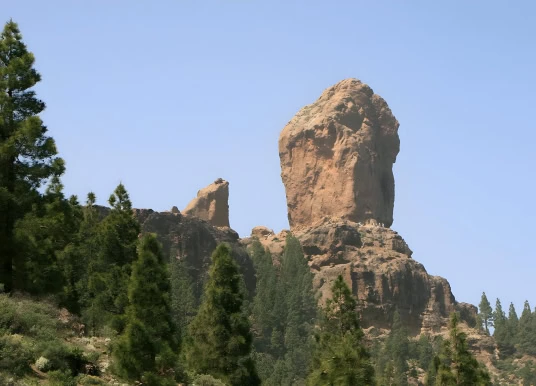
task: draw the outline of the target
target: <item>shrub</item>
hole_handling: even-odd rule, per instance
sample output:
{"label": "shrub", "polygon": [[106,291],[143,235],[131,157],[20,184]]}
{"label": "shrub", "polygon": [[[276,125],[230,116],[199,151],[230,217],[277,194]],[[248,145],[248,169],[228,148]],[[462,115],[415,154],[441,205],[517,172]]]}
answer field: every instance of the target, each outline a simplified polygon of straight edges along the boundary
{"label": "shrub", "polygon": [[47,342],[40,342],[41,354],[49,360],[49,370],[55,370],[68,371],[74,375],[78,374],[86,362],[82,351],[77,347],[71,347],[59,341],[54,344],[47,344]]}
{"label": "shrub", "polygon": [[16,376],[20,376],[28,372],[30,368],[29,366],[33,361],[33,354],[31,348],[24,342],[22,337],[18,335],[5,335],[0,337],[0,371],[5,371]]}
{"label": "shrub", "polygon": [[50,340],[55,339],[58,330],[61,326],[57,317],[58,313],[54,306],[46,302],[37,302],[26,299],[20,296],[14,296],[10,298],[6,295],[0,293],[0,309],[3,311],[0,314],[0,332],[25,335],[43,340]]}
{"label": "shrub", "polygon": [[82,386],[97,386],[106,385],[106,383],[102,380],[96,377],[89,375],[79,375],[77,379],[78,384]]}
{"label": "shrub", "polygon": [[35,363],[35,365],[38,370],[43,372],[47,372],[50,368],[50,363],[48,359],[42,356],[40,357],[39,357]]}
{"label": "shrub", "polygon": [[77,386],[77,382],[75,378],[70,375],[68,371],[63,371],[55,370],[57,371],[52,371],[48,373],[49,386]]}
{"label": "shrub", "polygon": [[195,376],[193,384],[195,386],[226,386],[222,381],[218,379],[206,374]]}

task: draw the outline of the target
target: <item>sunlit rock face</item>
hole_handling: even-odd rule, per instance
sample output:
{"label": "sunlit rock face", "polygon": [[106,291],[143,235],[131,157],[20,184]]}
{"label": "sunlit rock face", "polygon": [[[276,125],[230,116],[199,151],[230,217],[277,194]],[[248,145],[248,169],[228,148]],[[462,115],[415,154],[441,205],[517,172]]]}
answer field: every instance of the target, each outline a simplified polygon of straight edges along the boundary
{"label": "sunlit rock face", "polygon": [[392,168],[399,150],[398,123],[385,101],[373,92],[370,87],[356,79],[346,79],[324,91],[317,101],[301,109],[281,132],[279,140],[279,152],[282,178],[286,192],[290,230],[317,225],[328,218],[367,223],[381,223],[388,227],[392,224],[395,192]]}
{"label": "sunlit rock face", "polygon": [[198,191],[197,197],[192,200],[182,212],[185,216],[194,216],[209,222],[211,225],[219,227],[229,227],[229,207],[228,203],[229,193],[229,183],[220,178],[213,183]]}

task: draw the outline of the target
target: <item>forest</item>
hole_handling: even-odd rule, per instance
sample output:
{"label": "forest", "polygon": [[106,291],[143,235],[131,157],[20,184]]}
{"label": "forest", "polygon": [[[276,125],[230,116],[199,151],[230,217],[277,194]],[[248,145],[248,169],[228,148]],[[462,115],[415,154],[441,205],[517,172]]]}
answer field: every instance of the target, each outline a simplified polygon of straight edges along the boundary
{"label": "forest", "polygon": [[120,183],[108,198],[109,210],[104,212],[97,207],[95,194],[89,192],[82,202],[77,196],[65,197],[61,180],[66,165],[40,116],[46,106],[32,89],[41,79],[16,23],[8,21],[0,37],[0,385],[178,385],[453,385],[536,384],[536,364],[528,359],[536,357],[536,314],[527,301],[519,318],[512,303],[506,314],[498,298],[493,309],[484,293],[479,308],[477,328],[494,339],[500,352],[494,365],[501,374],[493,374],[477,360],[466,334],[460,328],[460,315],[451,313],[447,335],[410,335],[396,312],[390,330],[367,329],[366,333],[360,324],[357,299],[341,276],[331,284],[332,296],[322,305],[313,287],[313,277],[298,239],[289,233],[281,257],[274,256],[257,240],[251,243],[247,251],[255,270],[255,289],[248,290],[231,246],[222,243],[213,251],[207,277],[199,278],[188,263],[164,253],[156,234],[142,232],[126,187]]}

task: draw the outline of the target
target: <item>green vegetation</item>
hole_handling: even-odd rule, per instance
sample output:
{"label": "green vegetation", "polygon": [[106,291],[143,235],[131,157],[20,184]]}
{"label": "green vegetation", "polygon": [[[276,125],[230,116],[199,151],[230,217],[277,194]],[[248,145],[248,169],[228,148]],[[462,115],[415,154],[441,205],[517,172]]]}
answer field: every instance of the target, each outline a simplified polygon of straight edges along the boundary
{"label": "green vegetation", "polygon": [[493,310],[484,292],[482,294],[481,301],[479,305],[479,315],[481,326],[488,335],[489,333],[489,328],[493,326]]}
{"label": "green vegetation", "polygon": [[177,362],[177,355],[179,347],[178,334],[175,330],[171,317],[170,292],[169,280],[160,247],[154,235],[146,235],[142,240],[139,246],[139,256],[134,264],[128,287],[129,304],[127,308],[126,325],[124,332],[118,339],[113,351],[117,373],[126,379],[139,380],[154,379],[158,375],[164,375],[168,378],[173,379],[175,375],[174,367]]}
{"label": "green vegetation", "polygon": [[[52,138],[46,136],[47,130],[38,115],[45,109],[45,103],[38,99],[32,89],[41,79],[39,73],[33,68],[34,57],[27,49],[22,40],[22,36],[16,23],[8,21],[0,35],[0,210],[0,280],[7,292],[13,289],[24,289],[24,278],[20,275],[26,272],[24,268],[26,261],[19,251],[20,244],[25,242],[15,237],[16,223],[27,215],[33,212],[33,216],[42,216],[48,194],[39,194],[39,188],[49,179],[53,179],[52,184],[57,183],[59,177],[64,171],[63,159],[57,157],[56,147]],[[51,272],[45,271],[42,275],[51,275],[49,282],[53,282],[55,273],[53,268]],[[54,256],[46,256],[53,265],[55,261]],[[52,194],[57,191],[52,187]],[[43,263],[40,255],[39,263]]]}
{"label": "green vegetation", "polygon": [[307,384],[312,385],[370,385],[374,383],[374,369],[370,361],[370,356],[362,342],[364,334],[359,325],[356,310],[356,301],[348,287],[340,275],[332,287],[333,296],[327,302],[320,325],[319,330],[316,334],[316,345],[314,353],[312,370],[307,380]]}
{"label": "green vegetation", "polygon": [[449,339],[445,340],[439,353],[433,359],[426,377],[426,385],[487,385],[491,384],[490,377],[487,371],[484,367],[479,364],[474,355],[469,352],[466,340],[466,336],[463,332],[459,331],[459,317],[457,313],[452,313],[449,326]]}
{"label": "green vegetation", "polygon": [[240,275],[238,266],[231,256],[230,248],[225,245],[220,245],[214,252],[212,256],[212,263],[203,301],[197,314],[190,325],[190,333],[186,343],[185,351],[187,364],[190,371],[196,374],[208,374],[230,385],[256,385],[260,383],[251,354],[252,337],[249,322],[243,306],[245,295],[242,275]]}
{"label": "green vegetation", "polygon": [[310,367],[312,343],[311,339],[316,313],[316,302],[312,285],[312,275],[303,254],[299,241],[291,235],[287,235],[284,252],[276,267],[270,254],[257,240],[252,244],[250,251],[257,273],[256,295],[253,301],[252,310],[253,328],[255,332],[255,357],[257,361],[260,376],[265,385],[287,385],[300,384],[304,382]]}
{"label": "green vegetation", "polygon": [[51,302],[42,300],[38,302],[17,295],[9,296],[5,294],[0,294],[0,352],[0,379],[14,377],[20,379],[31,379],[32,371],[32,365],[38,370],[46,372],[60,372],[73,379],[84,369],[85,365],[92,363],[92,357],[83,354],[79,346],[68,342],[74,333],[60,321],[58,309]]}

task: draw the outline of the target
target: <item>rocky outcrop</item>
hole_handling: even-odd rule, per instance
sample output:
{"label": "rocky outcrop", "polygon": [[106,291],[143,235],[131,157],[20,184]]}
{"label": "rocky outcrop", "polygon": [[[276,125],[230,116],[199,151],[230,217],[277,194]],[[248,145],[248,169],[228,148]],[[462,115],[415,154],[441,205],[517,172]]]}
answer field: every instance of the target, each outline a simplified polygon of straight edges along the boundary
{"label": "rocky outcrop", "polygon": [[346,79],[324,91],[317,101],[301,109],[282,131],[279,140],[279,152],[282,178],[286,192],[289,222],[292,230],[314,226],[328,218],[349,220],[355,222],[383,223],[387,228],[393,223],[394,181],[392,168],[399,150],[398,123],[385,101],[373,92],[370,87],[356,79]]}
{"label": "rocky outcrop", "polygon": [[230,245],[233,257],[239,265],[249,291],[253,293],[255,286],[255,276],[252,262],[245,249],[240,245],[238,233],[228,227],[222,228],[216,227],[201,219],[191,216],[184,216],[179,213],[165,212],[158,212],[148,209],[136,209],[134,213],[141,225],[142,233],[155,233],[162,246],[164,256],[169,256],[170,260],[175,259],[185,261],[195,287],[194,291],[197,297],[201,297],[203,286],[207,277],[213,251],[220,243],[224,242]]}
{"label": "rocky outcrop", "polygon": [[182,212],[184,215],[197,217],[203,220],[208,221],[211,225],[219,227],[229,227],[229,208],[228,204],[229,192],[229,183],[219,177],[215,182],[204,188],[198,191],[196,198],[192,200]]}
{"label": "rocky outcrop", "polygon": [[[395,310],[399,313],[411,333],[437,333],[447,325],[450,312],[455,310],[460,311],[463,319],[474,324],[476,313],[474,306],[456,302],[448,282],[442,277],[429,275],[423,265],[413,259],[411,250],[403,239],[396,231],[376,225],[364,225],[344,220],[338,221],[327,221],[315,227],[303,228],[292,233],[300,240],[305,255],[314,275],[314,287],[319,291],[321,304],[331,296],[331,287],[335,279],[341,274],[352,289],[353,294],[357,297],[363,326],[385,329],[390,328]],[[286,233],[275,235],[271,233],[256,238],[276,256],[282,254]],[[248,244],[248,239],[242,242]]]}

